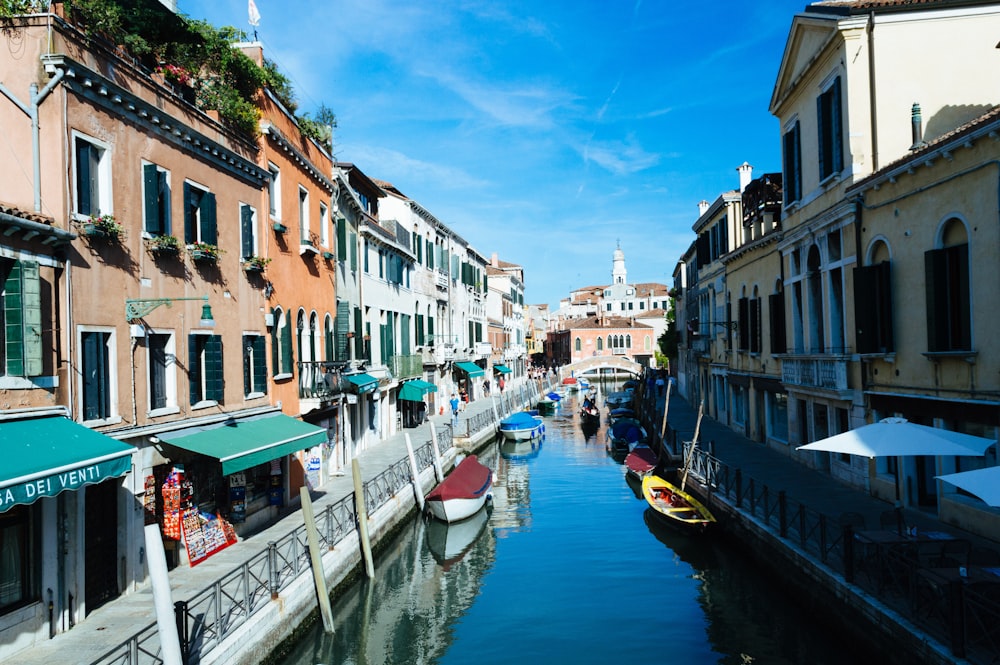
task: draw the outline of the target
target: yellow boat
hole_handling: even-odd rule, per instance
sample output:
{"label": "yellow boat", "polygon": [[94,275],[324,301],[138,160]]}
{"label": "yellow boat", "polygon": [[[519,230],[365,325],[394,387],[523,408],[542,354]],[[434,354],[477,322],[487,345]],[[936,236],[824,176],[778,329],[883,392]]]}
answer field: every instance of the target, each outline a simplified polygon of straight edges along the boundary
{"label": "yellow boat", "polygon": [[695,498],[668,481],[657,475],[649,475],[642,479],[642,493],[647,502],[656,513],[667,521],[685,530],[700,532],[716,521],[711,512]]}

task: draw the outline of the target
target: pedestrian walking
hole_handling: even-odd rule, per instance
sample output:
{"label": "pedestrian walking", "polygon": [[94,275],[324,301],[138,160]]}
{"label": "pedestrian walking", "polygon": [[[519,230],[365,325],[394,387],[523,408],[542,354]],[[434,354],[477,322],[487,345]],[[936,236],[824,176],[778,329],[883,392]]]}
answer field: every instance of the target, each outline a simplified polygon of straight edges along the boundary
{"label": "pedestrian walking", "polygon": [[453,393],[450,401],[450,405],[452,410],[453,416],[453,422],[457,424],[459,410],[459,406],[460,402],[457,394]]}
{"label": "pedestrian walking", "polygon": [[503,394],[505,386],[505,382],[503,378],[501,377],[498,382],[498,385],[501,395]]}
{"label": "pedestrian walking", "polygon": [[490,390],[490,382],[488,379],[484,379],[483,386],[484,396],[489,396]]}

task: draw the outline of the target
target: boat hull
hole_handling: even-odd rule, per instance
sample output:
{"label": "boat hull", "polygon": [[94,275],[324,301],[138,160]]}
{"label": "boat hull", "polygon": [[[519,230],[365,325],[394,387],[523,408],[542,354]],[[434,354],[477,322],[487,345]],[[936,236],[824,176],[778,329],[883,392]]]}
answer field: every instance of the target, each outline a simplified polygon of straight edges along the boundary
{"label": "boat hull", "polygon": [[432,516],[445,522],[452,523],[464,520],[478,513],[485,505],[487,498],[487,493],[478,497],[470,498],[458,498],[443,500],[428,500],[425,505]]}
{"label": "boat hull", "polygon": [[507,440],[518,441],[527,440],[542,436],[544,433],[544,423],[541,417],[527,412],[521,412],[507,417],[500,422],[499,430],[501,435]]}
{"label": "boat hull", "polygon": [[647,446],[636,446],[626,457],[624,463],[628,475],[640,480],[654,472],[657,464],[657,456],[655,452]]}
{"label": "boat hull", "polygon": [[473,515],[484,506],[489,497],[490,490],[492,486],[492,470],[480,463],[475,455],[469,455],[437,487],[428,494],[425,500],[425,508],[433,517],[449,523],[460,521]]}
{"label": "boat hull", "polygon": [[664,521],[685,531],[696,533],[703,532],[716,521],[711,512],[693,496],[658,475],[650,474],[643,479],[642,484],[643,495],[650,507]]}

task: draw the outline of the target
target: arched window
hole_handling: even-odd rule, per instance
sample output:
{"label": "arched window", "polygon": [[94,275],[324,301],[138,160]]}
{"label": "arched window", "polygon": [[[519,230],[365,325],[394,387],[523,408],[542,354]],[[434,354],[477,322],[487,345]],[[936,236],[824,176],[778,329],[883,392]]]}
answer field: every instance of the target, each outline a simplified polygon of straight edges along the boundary
{"label": "arched window", "polygon": [[629,349],[631,349],[632,345],[632,338],[630,334],[626,335],[624,348]]}
{"label": "arched window", "polygon": [[644,350],[647,352],[651,350],[652,341],[650,335],[645,335],[643,344]]}
{"label": "arched window", "polygon": [[577,337],[578,338],[575,338],[574,346],[574,350],[578,352],[582,350],[582,343],[581,338]]}
{"label": "arched window", "polygon": [[334,331],[334,324],[332,316],[328,313],[325,318],[324,323],[324,359],[327,361],[331,361],[335,360]]}
{"label": "arched window", "polygon": [[293,334],[291,320],[287,313],[279,307],[273,310],[272,343],[272,365],[276,373],[290,375],[293,371]]}
{"label": "arched window", "polygon": [[807,262],[807,273],[806,277],[808,301],[809,349],[810,353],[825,353],[824,326],[824,312],[823,305],[821,259],[818,247],[814,245],[809,250]]}
{"label": "arched window", "polygon": [[970,281],[968,231],[963,221],[957,218],[950,218],[941,228],[938,244],[940,248],[927,251],[925,255],[925,273],[927,300],[926,306],[927,320],[928,350],[932,352],[961,351],[972,349],[971,301],[971,286]]}
{"label": "arched window", "polygon": [[596,350],[598,351],[602,351],[604,346],[602,337],[598,336],[596,340]]}

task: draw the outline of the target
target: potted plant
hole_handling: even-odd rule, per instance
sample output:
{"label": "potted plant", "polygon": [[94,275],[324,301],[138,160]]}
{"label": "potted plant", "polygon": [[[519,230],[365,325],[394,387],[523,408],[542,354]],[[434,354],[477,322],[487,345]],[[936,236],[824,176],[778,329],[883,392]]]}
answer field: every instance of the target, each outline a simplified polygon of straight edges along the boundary
{"label": "potted plant", "polygon": [[160,255],[165,256],[178,254],[180,249],[180,244],[178,239],[171,235],[157,235],[146,239],[146,245],[148,250],[155,255]]}
{"label": "potted plant", "polygon": [[243,258],[243,267],[245,272],[263,272],[272,259],[254,255]]}
{"label": "potted plant", "polygon": [[217,261],[222,251],[217,245],[203,242],[196,242],[186,246],[193,260]]}
{"label": "potted plant", "polygon": [[80,231],[81,235],[98,238],[107,238],[117,240],[125,236],[125,230],[123,226],[117,222],[114,216],[109,214],[103,215],[92,215],[83,220],[79,220],[75,223]]}

